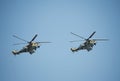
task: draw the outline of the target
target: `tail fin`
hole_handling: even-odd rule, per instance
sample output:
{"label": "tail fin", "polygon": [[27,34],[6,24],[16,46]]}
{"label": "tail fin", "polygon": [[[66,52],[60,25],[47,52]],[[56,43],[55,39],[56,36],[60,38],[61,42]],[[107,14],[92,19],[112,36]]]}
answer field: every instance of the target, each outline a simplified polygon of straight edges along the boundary
{"label": "tail fin", "polygon": [[72,53],[73,52],[77,52],[79,50],[76,48],[71,48]]}
{"label": "tail fin", "polygon": [[15,55],[19,54],[19,52],[15,50],[14,50],[11,52]]}

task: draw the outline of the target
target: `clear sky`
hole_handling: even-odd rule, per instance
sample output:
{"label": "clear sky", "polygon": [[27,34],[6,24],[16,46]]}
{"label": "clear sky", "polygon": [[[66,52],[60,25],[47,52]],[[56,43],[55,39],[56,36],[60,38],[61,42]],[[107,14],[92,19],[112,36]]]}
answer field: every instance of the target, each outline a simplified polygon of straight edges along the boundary
{"label": "clear sky", "polygon": [[[119,48],[120,34],[120,0],[0,0],[0,46],[0,81],[120,81],[120,52]],[[77,47],[84,42],[71,43],[68,41],[80,39],[79,38],[70,34],[72,32],[87,38],[93,31],[97,31],[93,38],[107,38],[110,40],[106,42],[98,42],[96,46],[94,47],[92,51],[88,52],[84,50],[85,51],[79,51],[73,54],[70,50],[71,47]],[[17,56],[15,56],[10,52],[13,50],[17,50],[21,49],[24,45],[20,45],[14,46],[13,43],[19,43],[24,42],[11,36],[16,35],[28,41],[32,39],[35,34],[39,34],[35,41],[49,41],[54,43],[48,44],[42,44],[40,48],[32,56],[28,53],[24,53]]]}

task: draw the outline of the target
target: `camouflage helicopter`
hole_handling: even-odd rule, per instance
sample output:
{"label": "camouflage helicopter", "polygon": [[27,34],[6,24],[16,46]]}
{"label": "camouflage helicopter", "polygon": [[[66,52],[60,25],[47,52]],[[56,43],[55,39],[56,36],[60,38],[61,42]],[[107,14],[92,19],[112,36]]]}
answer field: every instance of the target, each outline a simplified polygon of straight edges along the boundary
{"label": "camouflage helicopter", "polygon": [[[40,47],[40,43],[52,43],[50,42],[33,42],[37,36],[37,33],[32,39],[31,41],[27,41],[23,39],[18,37],[19,36],[14,35],[12,36],[23,41],[27,42],[29,44],[27,45],[20,50],[19,51],[15,50],[14,50],[11,52],[15,55],[19,55],[20,53],[29,52],[31,54],[33,54],[34,53],[36,49]],[[26,44],[24,43],[17,43],[19,44],[15,44],[13,45]]]}
{"label": "camouflage helicopter", "polygon": [[[93,46],[96,45],[96,41],[107,41],[109,39],[89,39],[93,37],[92,36],[97,32],[95,30],[87,39],[83,37],[71,32],[71,34],[75,35],[76,36],[82,38],[80,39],[84,39],[85,42],[81,44],[80,45],[78,48],[71,48],[72,53],[73,52],[77,52],[79,50],[87,50],[89,52],[91,49],[92,51]],[[79,42],[81,40],[76,40],[74,41],[69,41],[72,42]]]}

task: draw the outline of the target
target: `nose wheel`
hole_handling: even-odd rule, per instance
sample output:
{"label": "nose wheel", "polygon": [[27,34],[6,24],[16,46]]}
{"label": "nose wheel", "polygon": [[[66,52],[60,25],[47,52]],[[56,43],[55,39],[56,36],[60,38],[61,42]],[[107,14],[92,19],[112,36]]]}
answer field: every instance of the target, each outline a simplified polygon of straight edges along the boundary
{"label": "nose wheel", "polygon": [[93,44],[96,45],[96,43]]}

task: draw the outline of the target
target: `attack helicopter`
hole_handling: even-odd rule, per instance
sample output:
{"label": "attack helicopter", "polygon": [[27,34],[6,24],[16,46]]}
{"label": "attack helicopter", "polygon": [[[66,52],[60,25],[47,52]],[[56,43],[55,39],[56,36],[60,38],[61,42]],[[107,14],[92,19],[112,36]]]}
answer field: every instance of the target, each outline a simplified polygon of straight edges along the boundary
{"label": "attack helicopter", "polygon": [[[40,43],[52,43],[50,42],[33,42],[37,36],[37,33],[32,39],[31,41],[27,41],[15,35],[12,36],[23,41],[29,44],[27,44],[27,45],[20,50],[19,51],[15,50],[14,50],[11,52],[15,55],[19,55],[20,53],[29,52],[31,54],[33,54],[37,48],[40,48]],[[26,43],[16,43],[18,44],[13,44],[15,45],[24,44]]]}
{"label": "attack helicopter", "polygon": [[[92,51],[93,46],[96,45],[96,41],[107,41],[109,39],[91,39],[96,32],[95,30],[87,39],[83,37],[71,32],[71,34],[72,34],[82,39],[83,39],[82,42],[84,39],[85,42],[81,44],[80,45],[78,48],[71,48],[72,53],[73,52],[77,52],[79,50],[87,50],[89,52],[91,49]],[[78,42],[82,40],[76,40],[74,41],[69,41],[72,42]]]}

